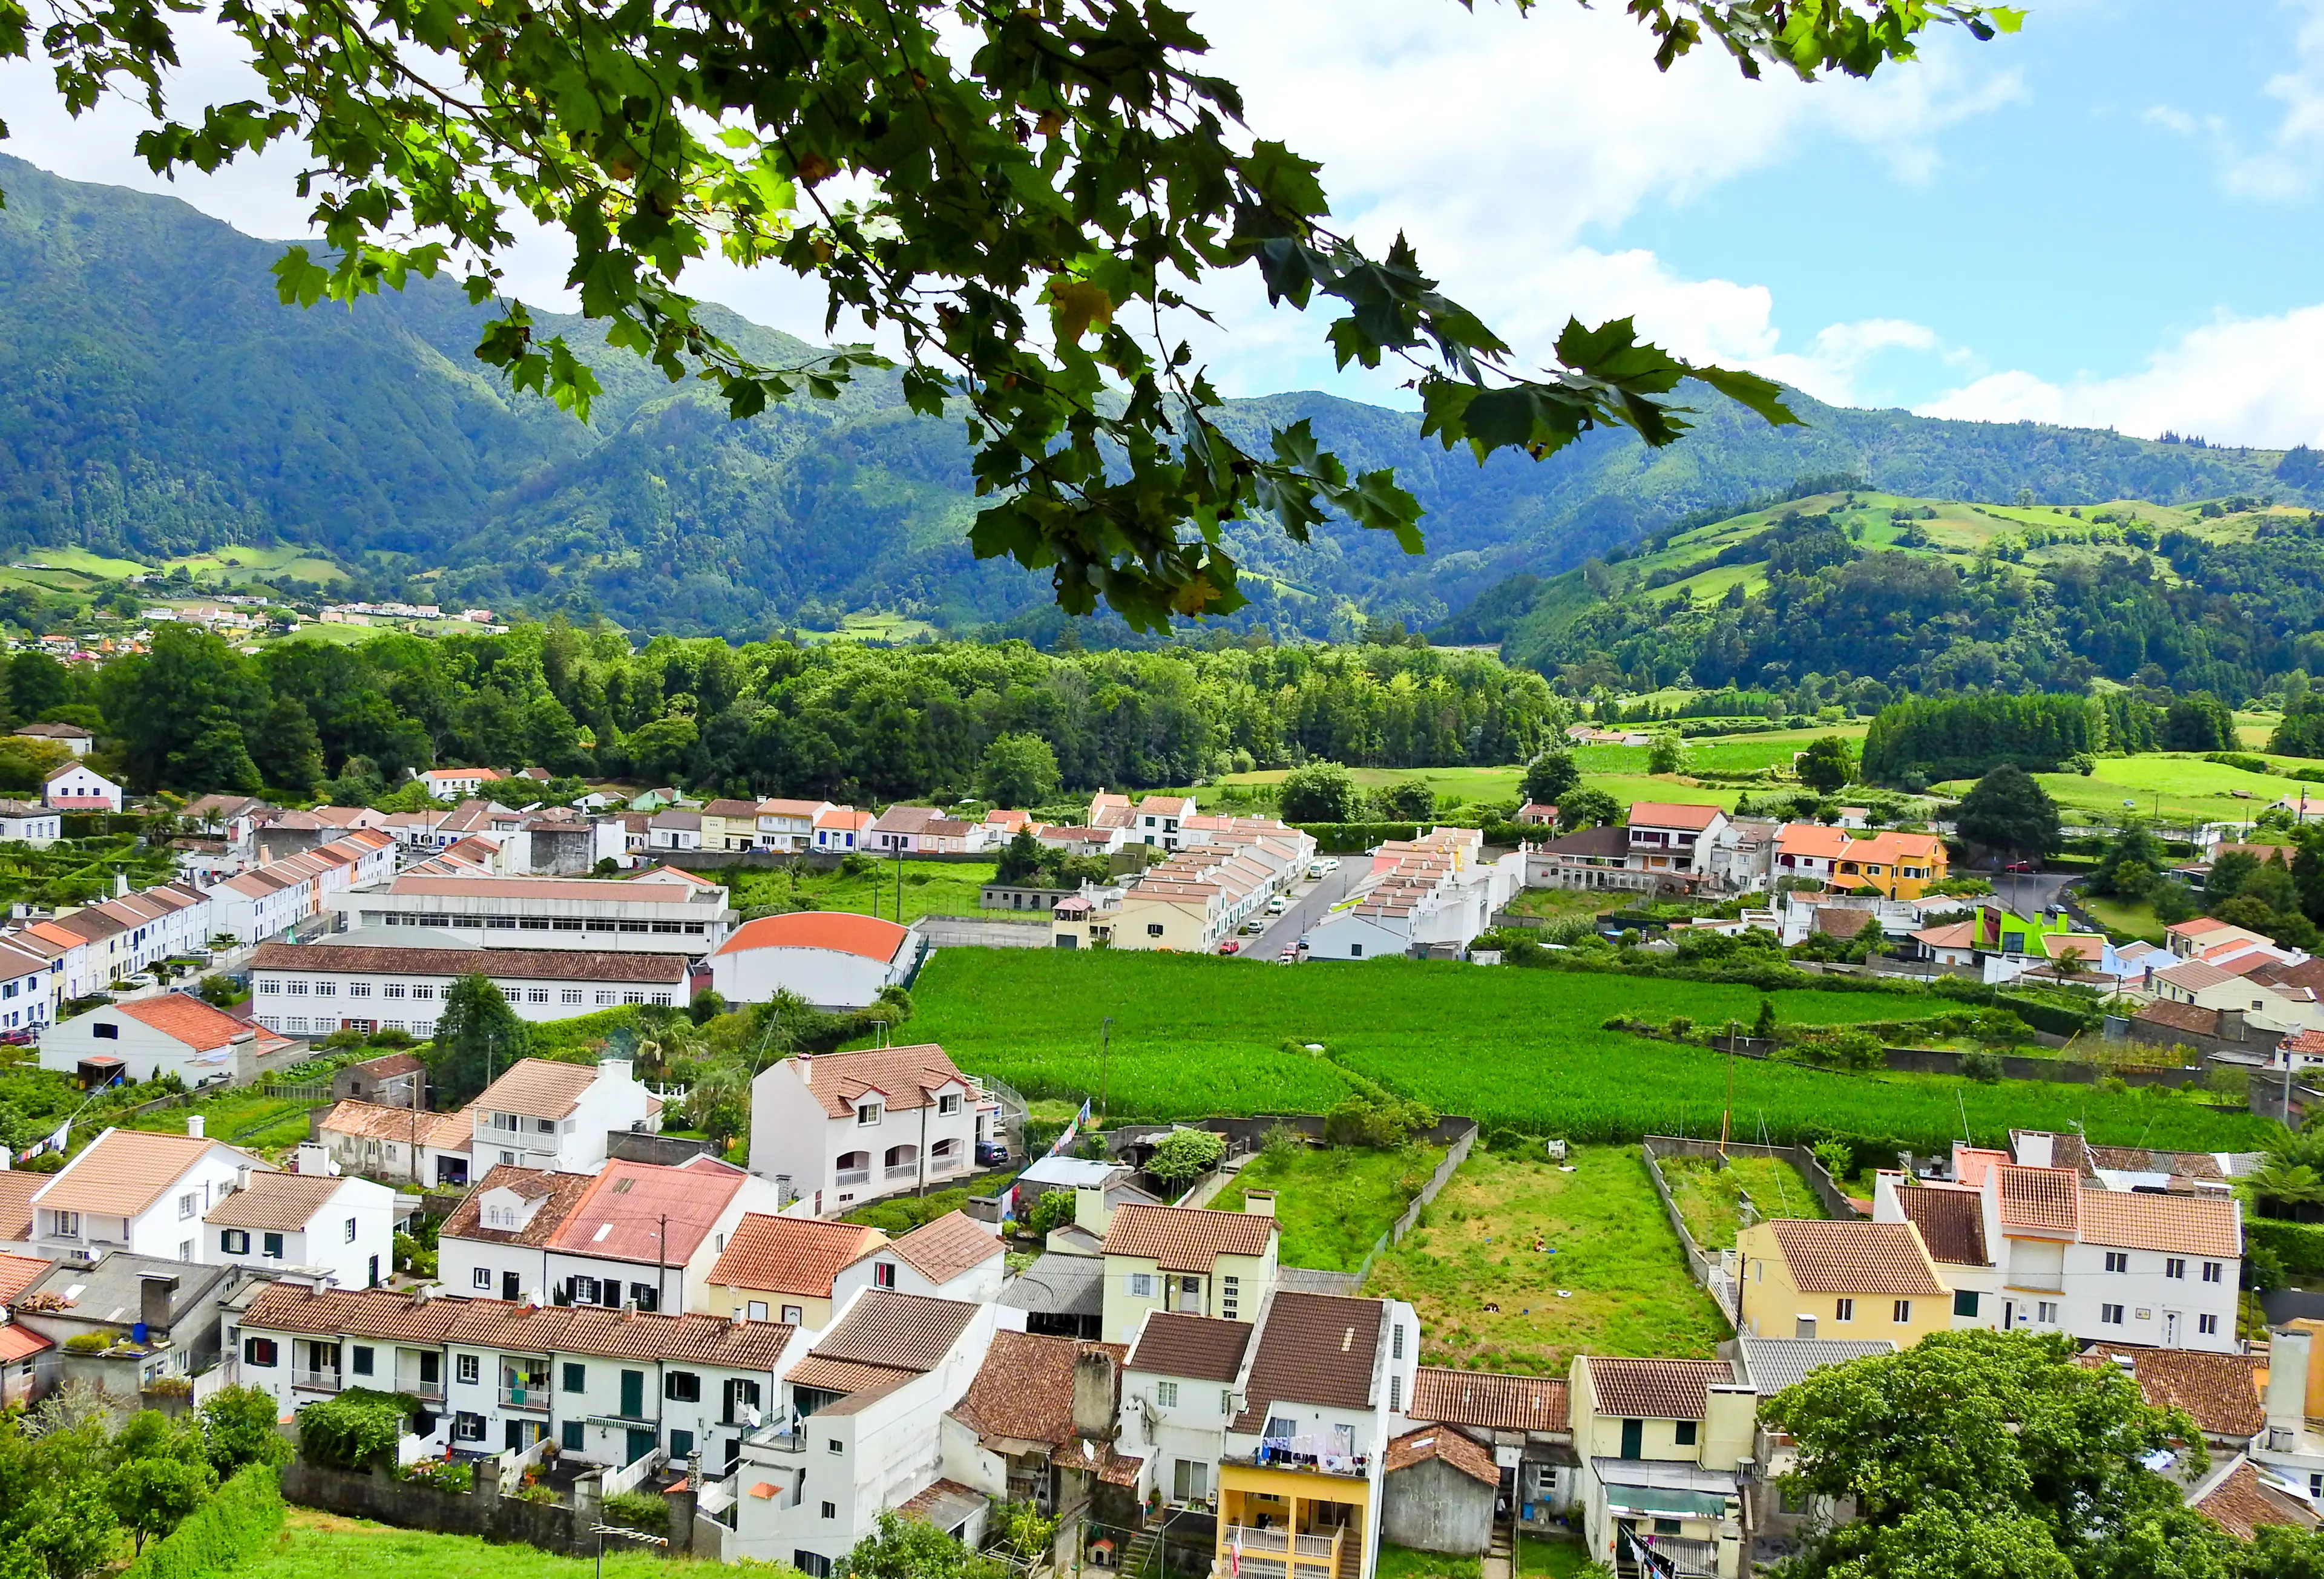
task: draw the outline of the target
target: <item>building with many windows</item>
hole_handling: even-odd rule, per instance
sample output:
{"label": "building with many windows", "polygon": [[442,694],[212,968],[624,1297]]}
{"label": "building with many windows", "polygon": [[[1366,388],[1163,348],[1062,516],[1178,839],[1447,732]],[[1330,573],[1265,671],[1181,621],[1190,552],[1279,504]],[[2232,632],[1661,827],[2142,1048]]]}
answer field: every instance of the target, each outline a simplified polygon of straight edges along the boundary
{"label": "building with many windows", "polygon": [[453,933],[462,946],[475,947],[705,954],[723,944],[734,919],[724,888],[710,883],[637,880],[616,882],[574,878],[462,876],[407,873],[385,883],[333,896],[329,906],[353,928],[406,928]]}
{"label": "building with many windows", "polygon": [[444,1000],[457,979],[477,974],[492,978],[517,1015],[531,1022],[562,1020],[623,1005],[672,1006],[685,1002],[688,963],[683,954],[412,946],[377,944],[378,933],[355,933],[317,944],[263,943],[254,954],[250,966],[259,1024],[293,1035],[319,1035],[341,1029],[400,1030],[422,1038],[431,1035]]}
{"label": "building with many windows", "polygon": [[937,1046],[929,1044],[786,1058],[770,1066],[752,1083],[750,1171],[787,1186],[793,1196],[809,1198],[817,1215],[831,1215],[879,1197],[967,1176],[973,1168],[974,1145],[995,1133],[999,1111]]}

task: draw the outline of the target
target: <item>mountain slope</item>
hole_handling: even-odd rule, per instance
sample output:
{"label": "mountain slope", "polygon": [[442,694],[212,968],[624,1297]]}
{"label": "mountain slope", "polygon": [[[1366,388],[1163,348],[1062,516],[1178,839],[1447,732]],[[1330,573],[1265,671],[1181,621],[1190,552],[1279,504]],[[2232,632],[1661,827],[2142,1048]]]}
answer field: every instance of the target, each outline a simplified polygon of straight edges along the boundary
{"label": "mountain slope", "polygon": [[[973,560],[963,537],[975,510],[960,425],[911,417],[891,376],[866,377],[834,403],[801,401],[738,425],[691,385],[675,387],[575,319],[548,319],[587,349],[607,391],[588,425],[507,388],[468,356],[481,313],[440,281],[344,309],[282,308],[267,271],[281,247],[247,237],[173,199],[65,181],[0,155],[0,551],[66,541],[148,560],[231,542],[281,539],[355,560],[383,552],[388,574],[439,568],[446,597],[606,612],[635,628],[732,633],[854,608],[894,608],[974,624],[1045,607],[1047,578]],[[1427,557],[1409,559],[1387,537],[1333,526],[1305,548],[1257,522],[1232,531],[1256,605],[1247,619],[1325,633],[1364,613],[1431,624],[1514,574],[1553,575],[1688,513],[1737,505],[1809,475],[1853,474],[1886,490],[1951,498],[2189,499],[2266,490],[2301,498],[2270,453],[2193,449],[2075,429],[1937,421],[1796,402],[1808,429],[1775,430],[1706,393],[1700,427],[1674,448],[1653,453],[1623,434],[1595,434],[1540,464],[1501,454],[1484,466],[1419,439],[1416,417],[1306,392],[1235,402],[1226,421],[1254,443],[1269,426],[1305,419],[1355,467],[1391,466],[1429,510]],[[733,318],[731,331],[769,356],[796,354],[801,342]]]}

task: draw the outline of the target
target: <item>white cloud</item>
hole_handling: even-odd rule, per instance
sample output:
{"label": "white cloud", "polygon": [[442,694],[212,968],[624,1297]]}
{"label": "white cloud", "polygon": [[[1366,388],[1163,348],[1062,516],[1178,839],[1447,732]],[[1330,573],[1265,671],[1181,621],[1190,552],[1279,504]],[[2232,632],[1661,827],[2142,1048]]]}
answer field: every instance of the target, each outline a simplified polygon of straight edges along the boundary
{"label": "white cloud", "polygon": [[2324,444],[2324,386],[2312,371],[2324,360],[2324,304],[2268,317],[2218,319],[2153,355],[2136,373],[2113,377],[2080,375],[2061,385],[2019,370],[1984,376],[1917,409],[1924,415],[2002,421],[2029,420],[2115,429],[2149,438],[2167,430],[2269,448]]}
{"label": "white cloud", "polygon": [[2143,113],[2144,121],[2209,148],[2218,165],[2221,183],[2233,195],[2264,200],[2286,200],[2307,196],[2316,189],[2319,166],[2324,164],[2324,0],[2288,0],[2282,8],[2294,16],[2287,67],[2262,83],[2261,95],[2282,106],[2272,130],[2256,136],[2225,113],[2195,114],[2172,105],[2154,105]]}

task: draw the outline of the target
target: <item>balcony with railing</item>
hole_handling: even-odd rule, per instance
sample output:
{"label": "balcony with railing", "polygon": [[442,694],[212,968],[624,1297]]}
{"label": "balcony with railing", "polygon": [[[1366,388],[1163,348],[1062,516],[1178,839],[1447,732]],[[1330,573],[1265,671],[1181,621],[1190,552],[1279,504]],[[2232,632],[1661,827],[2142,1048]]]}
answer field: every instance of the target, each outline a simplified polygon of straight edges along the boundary
{"label": "balcony with railing", "polygon": [[843,1169],[836,1172],[835,1177],[836,1185],[842,1187],[867,1184],[872,1174],[868,1168],[861,1168]]}
{"label": "balcony with railing", "polygon": [[499,1401],[503,1408],[525,1410],[530,1412],[548,1413],[550,1408],[550,1393],[547,1385],[512,1385],[504,1381],[499,1390]]}
{"label": "balcony with railing", "polygon": [[395,1380],[395,1390],[416,1398],[424,1402],[441,1402],[446,1395],[441,1380],[424,1380],[413,1375],[399,1372]]}
{"label": "balcony with railing", "polygon": [[885,1165],[883,1177],[890,1180],[910,1178],[916,1176],[918,1170],[917,1161]]}
{"label": "balcony with railing", "polygon": [[2063,1274],[2058,1271],[2034,1271],[2012,1269],[2006,1275],[2006,1285],[2008,1288],[2037,1292],[2060,1293],[2063,1292]]}
{"label": "balcony with railing", "polygon": [[1219,1528],[1219,1555],[1213,1565],[1213,1574],[1237,1573],[1246,1579],[1334,1579],[1349,1527],[1338,1526],[1326,1532],[1296,1534],[1281,1528],[1222,1524]]}
{"label": "balcony with railing", "polygon": [[296,1390],[313,1391],[336,1392],[342,1390],[341,1371],[335,1369],[325,1370],[298,1369],[293,1373],[293,1385]]}

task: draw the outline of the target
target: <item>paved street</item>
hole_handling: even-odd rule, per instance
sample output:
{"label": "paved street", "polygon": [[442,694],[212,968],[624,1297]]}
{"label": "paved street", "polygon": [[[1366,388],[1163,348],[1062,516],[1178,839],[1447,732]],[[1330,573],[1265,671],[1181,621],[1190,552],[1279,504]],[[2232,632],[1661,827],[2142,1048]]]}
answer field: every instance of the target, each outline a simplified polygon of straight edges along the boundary
{"label": "paved street", "polygon": [[1240,939],[1243,946],[1241,956],[1272,962],[1284,948],[1294,946],[1300,936],[1322,919],[1331,906],[1345,896],[1370,869],[1369,858],[1360,855],[1341,858],[1341,867],[1317,881],[1302,881],[1291,891],[1292,903],[1283,915],[1273,919],[1259,936]]}

